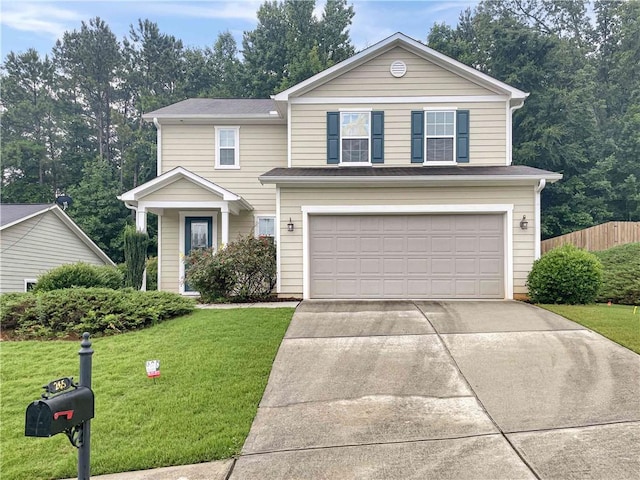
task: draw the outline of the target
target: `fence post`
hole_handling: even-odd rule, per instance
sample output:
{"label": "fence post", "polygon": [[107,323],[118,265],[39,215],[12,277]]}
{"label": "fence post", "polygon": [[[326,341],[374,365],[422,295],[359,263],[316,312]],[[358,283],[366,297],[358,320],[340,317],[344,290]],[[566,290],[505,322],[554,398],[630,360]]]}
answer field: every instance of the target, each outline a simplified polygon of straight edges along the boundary
{"label": "fence post", "polygon": [[[90,419],[82,423],[82,429],[80,435],[80,443],[78,455],[78,480],[90,480]],[[92,343],[89,339],[89,333],[85,332],[82,337],[81,348],[78,353],[80,357],[79,385],[84,387],[91,388],[92,378],[92,356],[94,352],[91,347]]]}

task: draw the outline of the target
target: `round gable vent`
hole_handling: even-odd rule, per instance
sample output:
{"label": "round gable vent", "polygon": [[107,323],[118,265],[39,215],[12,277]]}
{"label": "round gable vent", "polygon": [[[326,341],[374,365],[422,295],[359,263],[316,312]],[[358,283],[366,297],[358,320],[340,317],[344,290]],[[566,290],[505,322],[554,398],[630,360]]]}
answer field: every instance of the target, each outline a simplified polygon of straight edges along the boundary
{"label": "round gable vent", "polygon": [[398,60],[392,63],[390,67],[390,72],[394,77],[399,78],[405,75],[407,70],[406,64],[402,61]]}

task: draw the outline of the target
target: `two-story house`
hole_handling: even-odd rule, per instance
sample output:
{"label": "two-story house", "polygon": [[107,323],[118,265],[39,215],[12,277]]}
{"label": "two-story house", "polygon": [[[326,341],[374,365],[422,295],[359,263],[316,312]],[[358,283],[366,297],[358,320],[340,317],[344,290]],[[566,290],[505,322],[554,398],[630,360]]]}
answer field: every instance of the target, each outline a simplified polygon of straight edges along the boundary
{"label": "two-story house", "polygon": [[274,235],[278,254],[278,295],[311,298],[479,298],[509,299],[526,294],[526,278],[534,259],[540,255],[540,193],[546,183],[560,180],[561,174],[511,164],[513,111],[521,107],[528,94],[455,61],[399,33],[269,99],[189,99],[144,115],[157,127],[158,177],[119,197],[137,212],[138,229],[145,229],[147,212],[159,215],[159,289],[185,293],[183,258],[193,248],[209,246],[219,248],[239,234]]}

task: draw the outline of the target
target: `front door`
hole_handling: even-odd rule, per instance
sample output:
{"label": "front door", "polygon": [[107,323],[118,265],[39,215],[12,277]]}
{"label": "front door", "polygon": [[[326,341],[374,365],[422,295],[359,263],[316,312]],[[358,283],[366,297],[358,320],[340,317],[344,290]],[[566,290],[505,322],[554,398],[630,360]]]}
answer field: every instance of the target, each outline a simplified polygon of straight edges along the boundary
{"label": "front door", "polygon": [[[212,217],[185,217],[185,255],[188,255],[193,249],[212,248]],[[190,292],[194,291],[185,281],[185,291]],[[186,277],[186,271],[187,265],[185,265],[185,279]]]}

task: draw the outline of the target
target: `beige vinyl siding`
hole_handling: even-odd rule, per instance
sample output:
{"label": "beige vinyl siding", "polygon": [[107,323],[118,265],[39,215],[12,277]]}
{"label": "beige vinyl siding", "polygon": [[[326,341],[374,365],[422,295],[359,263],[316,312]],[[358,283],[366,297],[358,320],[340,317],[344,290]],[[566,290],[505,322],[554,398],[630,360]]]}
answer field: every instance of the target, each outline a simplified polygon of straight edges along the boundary
{"label": "beige vinyl siding", "polygon": [[[525,284],[527,275],[534,259],[535,232],[533,226],[535,222],[534,205],[534,186],[510,187],[466,187],[399,188],[281,188],[281,209],[280,236],[281,272],[280,295],[301,296],[303,287],[302,218],[301,206],[323,205],[377,205],[386,206],[390,205],[495,204],[514,204],[512,231],[513,235],[514,294],[523,294],[527,292]],[[530,228],[525,231],[520,229],[519,222],[524,214],[528,218]],[[290,217],[296,226],[294,232],[287,232],[287,224]]]}
{"label": "beige vinyl siding", "polygon": [[181,202],[192,201],[196,202],[205,201],[222,201],[221,197],[212,192],[208,191],[186,179],[182,178],[157,191],[144,197],[144,201],[162,201]]}
{"label": "beige vinyl siding", "polygon": [[92,250],[52,212],[47,212],[0,231],[0,255],[1,271],[0,292],[24,291],[24,279],[35,279],[40,275],[53,268],[66,264],[81,262],[97,265],[105,265],[104,261]]}
{"label": "beige vinyl siding", "polygon": [[[488,89],[461,77],[400,47],[395,47],[389,51],[304,94],[305,97],[340,97],[363,96],[393,96],[474,95],[490,95],[495,93]],[[389,71],[391,63],[397,60],[405,62],[408,70],[402,78],[394,78]]]}
{"label": "beige vinyl siding", "polygon": [[411,111],[422,110],[426,105],[430,108],[449,108],[468,109],[470,113],[470,165],[506,165],[506,108],[504,100],[484,103],[428,104],[382,104],[366,105],[344,104],[310,105],[291,105],[292,167],[319,167],[327,165],[327,127],[326,112],[337,111],[341,108],[367,108],[384,111],[384,166],[411,166]]}
{"label": "beige vinyl siding", "polygon": [[168,209],[162,217],[162,227],[159,232],[161,248],[160,259],[161,257],[160,275],[158,289],[164,291],[179,292],[179,267],[184,250],[184,246],[179,246],[179,216],[177,211]]}
{"label": "beige vinyl siding", "polygon": [[[241,125],[239,131],[240,169],[215,169],[215,125],[181,124],[181,125],[162,125],[162,173],[180,166],[242,197],[252,205],[256,214],[264,212],[265,214],[275,212],[275,185],[260,185],[257,177],[273,168],[287,166],[287,125]],[[236,126],[229,124],[219,125],[220,126]]]}

